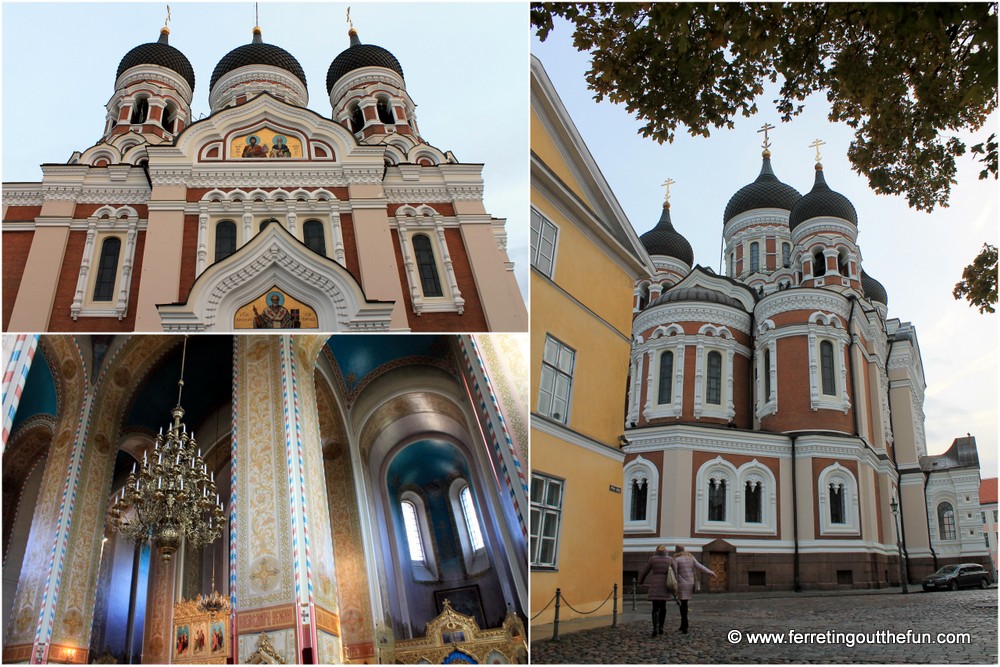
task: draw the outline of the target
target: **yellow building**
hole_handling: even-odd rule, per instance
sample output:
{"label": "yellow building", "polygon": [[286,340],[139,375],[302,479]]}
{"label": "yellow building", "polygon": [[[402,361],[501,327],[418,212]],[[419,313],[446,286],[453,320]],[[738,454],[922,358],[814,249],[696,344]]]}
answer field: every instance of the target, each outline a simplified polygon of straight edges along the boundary
{"label": "yellow building", "polygon": [[[566,603],[586,613],[602,604],[622,578],[622,464],[625,457],[618,446],[624,422],[624,403],[607,399],[627,383],[632,325],[632,296],[636,282],[653,274],[654,268],[538,59],[531,57],[531,214],[532,390],[535,401],[531,430],[531,608],[539,625],[553,621],[554,605],[549,605],[558,586],[564,598],[560,619],[578,616]],[[611,615],[610,601],[595,614]]]}

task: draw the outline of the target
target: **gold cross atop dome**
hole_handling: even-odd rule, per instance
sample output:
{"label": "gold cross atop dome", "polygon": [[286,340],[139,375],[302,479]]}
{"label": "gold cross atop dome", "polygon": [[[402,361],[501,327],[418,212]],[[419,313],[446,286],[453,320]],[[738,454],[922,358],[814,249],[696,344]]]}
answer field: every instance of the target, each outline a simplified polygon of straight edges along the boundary
{"label": "gold cross atop dome", "polygon": [[816,161],[818,165],[821,161],[820,146],[825,145],[826,142],[822,141],[818,138],[808,146],[815,148],[816,154]]}
{"label": "gold cross atop dome", "polygon": [[775,126],[766,123],[756,132],[759,133],[764,132],[764,141],[762,146],[765,150],[769,149],[771,144],[769,138],[768,134],[769,130],[775,129]]}
{"label": "gold cross atop dome", "polygon": [[347,7],[346,15],[346,19],[349,26],[349,30],[354,28],[352,20],[350,14],[350,6]]}
{"label": "gold cross atop dome", "polygon": [[168,3],[166,6],[167,10],[167,13],[164,26],[165,28],[168,27],[169,22],[171,19],[170,7]]}
{"label": "gold cross atop dome", "polygon": [[665,196],[664,203],[665,205],[669,204],[670,190],[670,186],[676,183],[676,181],[668,177],[665,182],[661,184],[661,187],[665,187]]}

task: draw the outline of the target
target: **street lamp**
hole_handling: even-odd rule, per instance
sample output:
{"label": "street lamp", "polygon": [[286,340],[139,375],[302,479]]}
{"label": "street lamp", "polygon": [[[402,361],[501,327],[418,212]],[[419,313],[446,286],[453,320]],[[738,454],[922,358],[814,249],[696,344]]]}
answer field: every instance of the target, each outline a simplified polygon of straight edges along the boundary
{"label": "street lamp", "polygon": [[908,594],[907,582],[904,569],[903,556],[900,533],[899,516],[899,505],[894,495],[891,501],[890,507],[893,514],[896,532],[901,586],[901,594]]}

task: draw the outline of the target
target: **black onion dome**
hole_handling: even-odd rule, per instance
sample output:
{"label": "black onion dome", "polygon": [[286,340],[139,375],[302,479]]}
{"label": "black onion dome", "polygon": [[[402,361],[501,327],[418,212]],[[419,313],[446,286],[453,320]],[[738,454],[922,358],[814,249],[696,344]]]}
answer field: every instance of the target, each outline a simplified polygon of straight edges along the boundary
{"label": "black onion dome", "polygon": [[352,71],[371,66],[386,68],[396,72],[400,77],[404,77],[402,68],[397,58],[389,51],[379,46],[370,44],[361,44],[356,31],[350,30],[351,46],[343,51],[333,60],[328,71],[326,80],[328,93],[332,91],[333,87],[340,78]]}
{"label": "black onion dome", "polygon": [[217,81],[228,73],[244,66],[264,65],[276,67],[288,71],[301,81],[303,86],[307,85],[306,76],[299,62],[289,53],[276,45],[268,44],[263,42],[259,28],[255,28],[252,43],[235,48],[220,60],[213,72],[210,83],[210,89],[214,87]]}
{"label": "black onion dome", "polygon": [[865,295],[869,300],[879,302],[883,304],[888,305],[887,293],[883,285],[862,270],[860,276],[860,281],[862,289]]}
{"label": "black onion dome", "polygon": [[760,208],[773,208],[790,210],[801,197],[800,193],[792,187],[778,180],[771,167],[769,152],[765,152],[760,173],[755,181],[743,187],[732,196],[726,207],[724,215],[724,223],[743,212]]}
{"label": "black onion dome", "polygon": [[843,195],[830,189],[825,180],[821,166],[817,164],[815,182],[812,190],[801,198],[791,211],[789,221],[790,230],[807,220],[819,216],[840,218],[857,226],[857,215],[853,204]]}
{"label": "black onion dome", "polygon": [[192,90],[195,86],[195,76],[194,71],[187,57],[180,51],[168,44],[168,31],[164,27],[157,42],[139,45],[128,52],[121,60],[116,75],[116,81],[127,69],[140,65],[155,65],[167,68],[177,73],[186,80]]}
{"label": "black onion dome", "polygon": [[647,251],[651,255],[658,255],[672,257],[685,262],[688,266],[692,266],[694,257],[692,247],[685,237],[675,230],[670,220],[669,206],[664,206],[658,224],[653,228],[640,236],[640,240]]}
{"label": "black onion dome", "polygon": [[715,303],[734,307],[742,310],[746,310],[739,300],[717,291],[698,286],[678,289],[674,288],[667,291],[655,300],[650,307],[669,303],[682,302],[700,302]]}

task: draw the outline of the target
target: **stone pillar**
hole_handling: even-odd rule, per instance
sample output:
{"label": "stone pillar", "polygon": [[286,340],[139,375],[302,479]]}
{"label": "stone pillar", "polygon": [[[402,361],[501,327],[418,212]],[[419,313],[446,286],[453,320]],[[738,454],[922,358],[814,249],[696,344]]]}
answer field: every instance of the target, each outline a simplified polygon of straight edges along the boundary
{"label": "stone pillar", "polygon": [[175,598],[174,589],[176,560],[164,561],[156,548],[151,548],[150,553],[150,563],[142,658],[142,664],[169,664],[171,659],[171,650],[173,638],[172,618]]}
{"label": "stone pillar", "polygon": [[157,304],[174,303],[179,300],[180,275],[184,234],[184,208],[187,189],[183,186],[155,186],[148,207],[148,221],[137,304],[135,330],[141,332],[162,331]]}
{"label": "stone pillar", "polygon": [[56,296],[59,279],[63,271],[77,273],[80,266],[64,266],[64,259],[70,233],[70,224],[75,208],[75,202],[70,200],[48,200],[43,203],[41,213],[36,220],[36,225],[24,270],[20,289],[17,295],[8,327],[8,331],[29,331],[38,332],[47,331]]}
{"label": "stone pillar", "polygon": [[408,330],[408,326],[398,265],[386,210],[386,201],[380,185],[351,184],[349,188],[355,240],[360,261],[361,283],[368,300],[391,301],[395,303],[391,317],[391,328],[395,330]]}
{"label": "stone pillar", "polygon": [[315,338],[283,336],[237,336],[234,387],[234,515],[236,634],[237,661],[253,652],[259,634],[266,631],[276,650],[290,663],[316,662],[333,663],[342,660],[333,552],[313,376]]}

